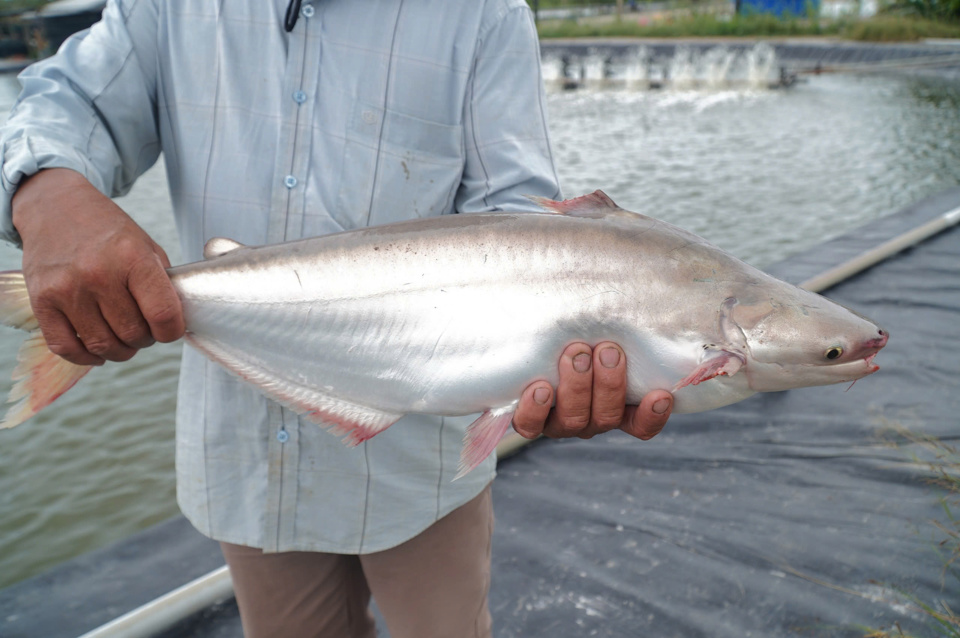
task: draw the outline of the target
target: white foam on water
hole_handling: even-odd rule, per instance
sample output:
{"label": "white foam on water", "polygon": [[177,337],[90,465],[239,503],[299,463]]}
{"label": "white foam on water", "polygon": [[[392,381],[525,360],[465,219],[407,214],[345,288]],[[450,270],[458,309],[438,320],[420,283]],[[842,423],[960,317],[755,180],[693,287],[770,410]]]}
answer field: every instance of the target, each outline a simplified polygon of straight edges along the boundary
{"label": "white foam on water", "polygon": [[744,90],[768,88],[776,84],[778,65],[775,49],[766,43],[760,43],[748,49],[736,50],[722,45],[703,50],[687,46],[678,46],[670,58],[655,57],[646,46],[640,46],[617,56],[594,49],[581,56],[572,53],[561,56],[549,54],[543,59],[544,79],[547,86],[568,88],[572,85],[595,89],[619,89],[634,90],[661,89],[671,91],[711,91],[735,88]]}

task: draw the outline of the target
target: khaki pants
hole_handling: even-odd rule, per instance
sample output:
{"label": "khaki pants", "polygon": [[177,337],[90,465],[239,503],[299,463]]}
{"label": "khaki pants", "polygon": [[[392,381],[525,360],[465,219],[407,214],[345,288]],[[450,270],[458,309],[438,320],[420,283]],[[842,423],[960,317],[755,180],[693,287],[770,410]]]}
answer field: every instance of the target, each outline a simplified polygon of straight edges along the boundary
{"label": "khaki pants", "polygon": [[490,578],[490,553],[493,525],[493,515],[490,485],[476,498],[444,517],[418,536],[394,548],[361,556],[303,552],[265,554],[259,549],[225,543],[220,543],[230,569],[246,638],[375,638],[376,633],[369,603],[372,594],[393,638],[490,638],[491,622],[487,601]]}

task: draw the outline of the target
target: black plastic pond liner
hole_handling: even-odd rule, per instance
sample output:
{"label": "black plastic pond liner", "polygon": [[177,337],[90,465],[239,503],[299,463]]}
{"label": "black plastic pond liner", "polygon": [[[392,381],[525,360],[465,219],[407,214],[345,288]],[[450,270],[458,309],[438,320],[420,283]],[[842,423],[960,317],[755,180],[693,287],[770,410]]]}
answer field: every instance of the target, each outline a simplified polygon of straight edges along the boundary
{"label": "black plastic pond liner", "polygon": [[[945,599],[956,610],[960,605],[960,582],[948,574],[941,590],[944,563],[933,547],[947,537],[928,521],[946,519],[927,474],[907,450],[886,446],[887,429],[898,425],[956,442],[960,429],[960,228],[955,228],[827,291],[826,295],[869,316],[892,333],[890,343],[876,359],[882,370],[852,387],[833,386],[759,395],[733,406],[703,414],[674,416],[661,436],[645,444],[621,434],[537,444],[503,464],[494,490],[497,519],[492,603],[499,638],[604,636],[693,637],[864,636],[855,626],[889,627],[895,622],[921,636],[928,619],[902,592],[932,603]],[[956,189],[768,270],[797,283],[960,204],[960,189]]]}
{"label": "black plastic pond liner", "polygon": [[[849,388],[834,386],[760,395],[719,411],[673,417],[663,435],[644,443],[616,433],[590,440],[540,441],[502,463],[493,489],[496,515],[491,603],[497,638],[645,637],[776,638],[782,636],[864,636],[859,626],[883,627],[898,621],[904,630],[927,636],[926,619],[903,592],[933,604],[942,599],[959,609],[957,581],[948,574],[941,589],[944,562],[933,549],[945,536],[928,521],[945,517],[923,466],[913,463],[910,450],[888,448],[883,439],[885,428],[898,425],[956,442],[960,431],[960,228],[953,228],[827,291],[828,296],[869,316],[891,333],[890,343],[876,359],[881,371]],[[74,638],[223,564],[217,545],[196,533],[183,518],[176,518],[106,549],[80,557],[55,570],[0,591],[0,636],[7,638]],[[960,205],[959,187],[767,269],[786,280],[800,282]],[[242,635],[235,606],[226,602],[186,620],[162,635],[168,638],[228,638]]]}

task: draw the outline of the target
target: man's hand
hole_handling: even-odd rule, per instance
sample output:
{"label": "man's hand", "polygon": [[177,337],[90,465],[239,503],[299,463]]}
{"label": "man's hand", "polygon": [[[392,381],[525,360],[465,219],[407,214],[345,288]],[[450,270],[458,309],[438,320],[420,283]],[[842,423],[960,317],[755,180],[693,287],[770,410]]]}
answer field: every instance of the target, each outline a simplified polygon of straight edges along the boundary
{"label": "man's hand", "polygon": [[23,271],[35,316],[51,351],[77,365],[100,365],[106,360],[123,361],[132,357],[136,351],[157,341],[170,342],[182,337],[185,328],[180,300],[165,271],[170,264],[164,252],[133,220],[78,173],[67,169],[46,169],[30,177],[19,186],[13,200],[13,222],[23,241]]}
{"label": "man's hand", "polygon": [[618,428],[637,438],[647,440],[657,435],[666,423],[673,406],[673,396],[665,390],[652,391],[645,396],[639,406],[625,406],[626,388],[626,358],[619,345],[605,341],[592,350],[586,343],[574,343],[563,351],[559,366],[560,381],[556,392],[556,406],[552,408],[554,391],[550,384],[542,381],[531,384],[523,392],[513,420],[515,430],[527,439],[542,435],[553,438],[578,437],[588,439],[596,435]]}

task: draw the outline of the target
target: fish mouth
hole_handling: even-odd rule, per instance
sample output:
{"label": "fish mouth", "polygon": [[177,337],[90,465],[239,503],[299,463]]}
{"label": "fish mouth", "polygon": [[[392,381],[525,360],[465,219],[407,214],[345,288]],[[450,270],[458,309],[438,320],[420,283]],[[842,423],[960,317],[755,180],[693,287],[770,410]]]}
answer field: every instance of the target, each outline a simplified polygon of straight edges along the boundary
{"label": "fish mouth", "polygon": [[867,355],[845,363],[833,366],[836,375],[830,383],[840,383],[855,382],[878,371],[881,367],[873,362],[878,352],[874,351]]}
{"label": "fish mouth", "polygon": [[858,348],[851,354],[851,358],[844,364],[839,364],[837,372],[843,375],[841,382],[854,381],[872,374],[880,370],[880,366],[874,362],[875,357],[887,344],[890,334],[881,329],[877,329],[877,336],[862,342]]}
{"label": "fish mouth", "polygon": [[874,363],[874,359],[877,355],[887,344],[889,337],[889,333],[879,328],[877,331],[878,336],[863,343],[857,356],[862,359],[868,370],[867,374],[871,374],[879,370],[880,366]]}

